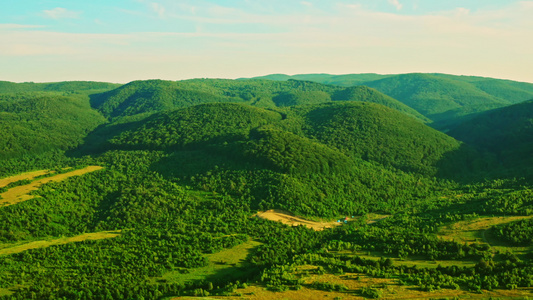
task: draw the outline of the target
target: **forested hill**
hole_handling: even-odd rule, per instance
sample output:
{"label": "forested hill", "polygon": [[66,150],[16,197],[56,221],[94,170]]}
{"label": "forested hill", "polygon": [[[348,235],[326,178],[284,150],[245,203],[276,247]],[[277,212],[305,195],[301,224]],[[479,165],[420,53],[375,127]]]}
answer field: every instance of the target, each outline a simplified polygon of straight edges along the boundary
{"label": "forested hill", "polygon": [[452,136],[469,144],[477,147],[482,150],[489,151],[496,154],[500,160],[512,165],[529,169],[533,163],[533,100],[490,111],[479,116],[460,125],[449,133]]}
{"label": "forested hill", "polygon": [[[427,175],[437,173],[437,163],[445,154],[459,149],[460,145],[456,140],[427,126],[420,122],[395,110],[379,104],[363,102],[344,101],[320,104],[296,106],[271,110],[262,109],[243,104],[217,103],[206,104],[158,113],[132,126],[126,126],[126,131],[120,131],[121,127],[110,123],[108,132],[114,132],[108,139],[109,146],[113,149],[131,149],[174,150],[197,149],[212,145],[230,144],[234,142],[244,142],[259,136],[259,141],[273,138],[277,141],[261,142],[262,147],[274,147],[270,149],[246,150],[239,155],[245,157],[251,153],[262,153],[267,156],[276,151],[281,151],[275,160],[284,159],[282,165],[292,165],[296,168],[305,169],[304,165],[313,165],[304,158],[310,154],[296,153],[304,157],[288,156],[282,155],[283,150],[291,149],[295,145],[285,144],[289,140],[300,141],[299,147],[314,144],[324,144],[308,153],[331,147],[331,151],[340,151],[349,158],[382,164],[384,166]],[[315,169],[328,169],[322,162],[317,165]],[[254,157],[259,161],[270,160],[263,157]],[[243,149],[238,148],[233,154],[239,157],[238,152]],[[296,162],[301,162],[300,168]]]}
{"label": "forested hill", "polygon": [[326,74],[306,74],[290,76],[279,74],[269,75],[257,78],[276,80],[286,80],[293,79],[306,80],[343,86],[365,85],[374,88],[387,95],[402,102],[435,122],[434,127],[445,130],[454,126],[477,113],[533,99],[533,84],[506,80],[472,76],[459,76],[443,74],[433,74],[413,73],[394,75],[364,74],[332,75]]}
{"label": "forested hill", "polygon": [[71,81],[48,83],[36,83],[30,82],[20,83],[16,83],[5,81],[0,81],[0,93],[11,93],[47,91],[62,92],[90,92],[110,90],[119,87],[121,84],[117,84],[102,82],[80,81]]}
{"label": "forested hill", "polygon": [[305,104],[314,104],[335,101],[362,101],[379,103],[397,110],[426,122],[428,119],[404,104],[371,88],[363,87],[350,87],[346,88],[305,81],[295,81],[279,82],[267,80],[241,80],[198,79],[175,82],[158,80],[135,81],[111,91],[90,96],[92,105],[107,117],[114,118],[128,116],[143,113],[150,113],[173,108],[186,107],[204,103],[224,102],[243,103],[255,106],[272,108]]}
{"label": "forested hill", "polygon": [[[4,83],[0,98],[0,300],[41,299],[167,299],[185,296],[241,297],[269,291],[300,291],[303,299],[309,294],[336,297],[390,297],[399,288],[417,297],[481,294],[499,288],[492,296],[519,290],[527,293],[533,280],[531,181],[510,167],[506,177],[490,178],[485,175],[496,155],[516,157],[514,164],[531,165],[532,101],[491,112],[451,132],[465,143],[424,124],[425,118],[404,104],[372,88],[361,86],[343,87],[306,81],[238,80],[197,80],[177,81],[135,81],[122,86],[76,83],[49,84],[47,91],[28,83],[28,90],[21,90],[19,84]],[[282,210],[287,220],[308,219],[290,226],[260,217],[261,211]],[[505,240],[520,244],[520,248],[504,245]],[[255,291],[240,293],[235,290],[249,287]],[[319,232],[300,224],[315,224]],[[421,81],[438,76],[418,76]],[[524,88],[516,84],[514,94]],[[352,285],[349,290],[337,281]]]}
{"label": "forested hill", "polygon": [[91,108],[87,100],[79,96],[65,96],[61,93],[45,92],[29,92],[31,93],[0,94],[0,158],[8,158],[39,154],[49,151],[72,149],[82,142],[86,135],[99,125],[105,122],[105,118]]}

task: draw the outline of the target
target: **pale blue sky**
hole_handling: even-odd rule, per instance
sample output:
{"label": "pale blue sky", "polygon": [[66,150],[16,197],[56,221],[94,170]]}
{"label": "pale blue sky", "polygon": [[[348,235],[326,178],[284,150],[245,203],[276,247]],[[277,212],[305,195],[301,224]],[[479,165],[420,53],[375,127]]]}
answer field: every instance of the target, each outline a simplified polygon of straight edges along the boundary
{"label": "pale blue sky", "polygon": [[380,73],[434,72],[485,76],[533,82],[533,17],[533,1],[491,0],[301,0],[224,0],[216,1],[194,0],[103,0],[80,1],[70,0],[0,0],[0,80],[25,81],[95,80],[117,82],[154,78],[174,80],[203,77],[231,78],[257,76],[272,73],[329,73],[338,74],[371,72]]}

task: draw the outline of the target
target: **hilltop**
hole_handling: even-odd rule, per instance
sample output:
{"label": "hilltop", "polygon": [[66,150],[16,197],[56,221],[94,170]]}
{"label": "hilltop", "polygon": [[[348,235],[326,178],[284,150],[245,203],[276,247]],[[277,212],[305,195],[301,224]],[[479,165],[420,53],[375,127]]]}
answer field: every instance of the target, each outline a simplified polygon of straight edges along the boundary
{"label": "hilltop", "polygon": [[433,121],[433,127],[446,131],[481,112],[533,99],[533,84],[529,83],[490,78],[471,76],[459,76],[444,74],[411,73],[394,75],[364,74],[331,75],[327,74],[305,74],[290,76],[279,74],[263,76],[258,78],[274,80],[289,80],[293,79],[306,80],[342,86],[366,86],[371,87],[405,104]]}

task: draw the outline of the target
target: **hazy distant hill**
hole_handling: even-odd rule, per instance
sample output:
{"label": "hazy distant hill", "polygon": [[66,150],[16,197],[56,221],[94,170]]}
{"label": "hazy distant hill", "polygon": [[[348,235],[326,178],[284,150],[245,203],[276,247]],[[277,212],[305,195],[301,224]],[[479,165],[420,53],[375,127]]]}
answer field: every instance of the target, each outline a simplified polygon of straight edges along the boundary
{"label": "hazy distant hill", "polygon": [[459,76],[443,74],[431,74],[413,73],[411,74],[389,75],[365,74],[331,75],[325,74],[306,74],[290,76],[279,74],[259,77],[272,80],[283,80],[294,79],[307,80],[344,86],[363,85],[371,87],[402,102],[430,119],[435,123],[431,126],[444,130],[452,128],[461,122],[481,112],[521,102],[533,98],[533,84],[513,81],[471,76]]}
{"label": "hazy distant hill", "polygon": [[71,81],[48,83],[36,83],[30,82],[20,83],[16,83],[5,81],[0,81],[0,93],[8,93],[29,92],[44,91],[67,92],[78,92],[97,91],[110,90],[116,88],[120,86],[120,84],[116,84],[103,82],[79,81]]}
{"label": "hazy distant hill", "polygon": [[307,81],[300,81],[244,80],[199,79],[174,82],[157,80],[145,81],[136,81],[104,93],[91,95],[91,104],[107,117],[115,118],[144,113],[150,113],[175,108],[192,106],[197,104],[222,102],[245,103],[254,106],[273,108],[306,104],[315,104],[336,101],[363,101],[379,103],[390,107],[424,121],[430,121],[411,108],[400,102],[373,89],[365,87],[350,87],[346,88]]}
{"label": "hazy distant hill", "polygon": [[362,74],[348,74],[342,75],[320,74],[300,74],[296,75],[274,74],[263,76],[254,77],[254,79],[263,79],[284,81],[290,79],[297,80],[312,81],[321,83],[328,84],[343,86],[347,87],[364,84],[365,82],[377,80],[395,75],[383,75],[371,73],[364,73]]}

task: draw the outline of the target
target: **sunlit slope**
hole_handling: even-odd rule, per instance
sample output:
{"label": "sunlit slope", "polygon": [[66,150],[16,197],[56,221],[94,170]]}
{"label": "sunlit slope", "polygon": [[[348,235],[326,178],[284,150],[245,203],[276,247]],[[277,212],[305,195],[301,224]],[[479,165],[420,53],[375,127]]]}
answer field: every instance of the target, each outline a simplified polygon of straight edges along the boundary
{"label": "sunlit slope", "polygon": [[442,74],[411,73],[394,75],[362,74],[333,75],[327,74],[303,74],[291,76],[280,74],[276,74],[258,77],[271,80],[289,80],[294,79],[311,81],[342,86],[356,86],[363,85],[371,87],[407,105],[430,119],[434,122],[433,127],[443,130],[449,129],[481,112],[522,102],[533,98],[533,84],[529,83],[475,76],[461,76]]}
{"label": "sunlit slope", "polygon": [[298,107],[293,110],[306,118],[306,125],[304,130],[307,136],[314,138],[325,144],[341,150],[352,157],[358,157],[368,161],[373,161],[407,171],[426,173],[434,173],[436,169],[436,164],[447,153],[457,150],[460,146],[459,142],[444,134],[410,118],[399,112],[384,106],[372,103],[354,102],[328,104],[312,107]]}

